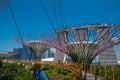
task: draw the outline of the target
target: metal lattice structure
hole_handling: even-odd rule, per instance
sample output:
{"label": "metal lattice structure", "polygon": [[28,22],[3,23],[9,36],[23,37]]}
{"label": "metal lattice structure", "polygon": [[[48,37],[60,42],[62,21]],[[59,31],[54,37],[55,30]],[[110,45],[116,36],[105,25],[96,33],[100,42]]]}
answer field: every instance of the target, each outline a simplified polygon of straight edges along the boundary
{"label": "metal lattice structure", "polygon": [[[112,59],[116,65],[117,63],[116,54],[115,54],[113,49],[114,45],[115,45],[120,43],[120,26],[107,24],[95,24],[97,25],[84,26],[78,27],[68,28],[61,30],[60,29],[57,33],[57,38],[59,45],[59,47],[57,46],[58,49],[60,49],[72,58],[74,62],[85,63],[89,63],[89,65],[92,61],[97,55],[102,54],[103,56],[107,55],[105,56],[109,55],[110,56],[108,58]],[[111,51],[111,55],[110,53],[104,53],[106,54],[102,53],[106,51]],[[106,60],[104,64],[107,64],[107,58]],[[110,57],[111,56],[114,55],[114,56],[115,57],[111,58]],[[109,62],[108,64],[110,64]]]}

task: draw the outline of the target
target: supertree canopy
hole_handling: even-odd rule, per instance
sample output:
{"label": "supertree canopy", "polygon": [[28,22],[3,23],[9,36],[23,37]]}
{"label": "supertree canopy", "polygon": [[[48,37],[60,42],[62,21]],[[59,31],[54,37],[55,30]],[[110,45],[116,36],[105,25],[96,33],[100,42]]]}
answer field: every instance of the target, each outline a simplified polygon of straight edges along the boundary
{"label": "supertree canopy", "polygon": [[40,59],[42,54],[49,48],[46,42],[38,40],[36,41],[29,41],[28,44],[30,47],[30,48],[33,52],[35,56],[35,59],[39,60]]}
{"label": "supertree canopy", "polygon": [[66,46],[68,50],[69,48],[69,53],[70,51],[69,55],[72,56],[73,61],[75,62],[84,63],[82,62],[83,60],[85,64],[86,62],[86,61],[90,59],[92,56],[94,50],[96,50],[98,45],[97,44],[97,43],[84,42],[80,43],[78,42],[75,42],[71,43],[67,45]]}

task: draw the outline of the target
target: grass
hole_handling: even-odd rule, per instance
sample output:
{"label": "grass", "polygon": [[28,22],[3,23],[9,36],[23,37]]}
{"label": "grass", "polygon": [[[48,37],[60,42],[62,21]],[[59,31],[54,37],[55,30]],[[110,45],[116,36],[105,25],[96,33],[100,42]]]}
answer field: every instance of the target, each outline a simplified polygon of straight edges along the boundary
{"label": "grass", "polygon": [[[19,64],[13,63],[2,63],[2,66],[0,68],[0,80],[32,80],[33,76],[32,78],[33,71],[30,70],[30,68],[27,68],[26,65]],[[31,66],[31,65],[30,64],[30,66]]]}

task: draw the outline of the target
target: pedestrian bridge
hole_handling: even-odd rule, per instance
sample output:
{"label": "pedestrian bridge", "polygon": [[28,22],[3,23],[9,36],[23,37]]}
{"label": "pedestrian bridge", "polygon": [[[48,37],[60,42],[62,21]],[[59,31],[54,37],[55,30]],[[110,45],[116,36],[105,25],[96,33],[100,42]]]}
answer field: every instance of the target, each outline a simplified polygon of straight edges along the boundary
{"label": "pedestrian bridge", "polygon": [[80,71],[81,67],[80,64],[74,63],[66,63],[68,62],[63,63],[59,62],[47,61],[36,61],[22,60],[2,60],[2,62],[6,62],[15,63],[22,63],[35,64],[36,65],[37,64],[38,65],[39,64],[52,66],[64,68],[70,71],[78,76],[80,75]]}
{"label": "pedestrian bridge", "polygon": [[[111,76],[111,79],[109,80],[116,80],[115,77],[115,69],[114,71],[115,67],[114,66],[100,65],[96,65],[90,64],[89,66],[85,64],[81,64],[69,62],[65,62],[63,63],[59,62],[47,61],[36,61],[22,60],[2,60],[2,62],[17,63],[24,63],[38,65],[39,67],[40,64],[45,65],[53,66],[57,67],[64,68],[72,72],[71,76],[72,75],[75,75],[80,78],[81,76],[79,75],[82,75],[82,71],[96,75],[106,78],[108,78],[108,76]],[[67,77],[68,76],[64,77],[63,79],[60,80],[65,80]],[[119,71],[117,69],[118,75],[120,72],[120,68]],[[87,72],[86,70],[87,68]]]}

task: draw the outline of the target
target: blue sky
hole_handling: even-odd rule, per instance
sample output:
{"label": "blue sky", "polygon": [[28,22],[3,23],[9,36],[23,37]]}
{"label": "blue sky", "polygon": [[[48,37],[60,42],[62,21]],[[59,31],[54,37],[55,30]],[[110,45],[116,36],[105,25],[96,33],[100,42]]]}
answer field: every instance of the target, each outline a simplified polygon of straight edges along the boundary
{"label": "blue sky", "polygon": [[[75,24],[79,25],[83,25],[95,23],[105,23],[120,24],[120,7],[119,9],[120,0],[62,0],[64,8],[64,14],[66,19],[67,25],[75,25]],[[21,33],[24,34],[42,33],[50,31],[51,33],[53,29],[50,24],[46,15],[43,10],[39,1],[40,0],[9,0],[15,16],[17,23],[19,26]],[[10,51],[15,47],[20,47],[21,45],[15,42],[12,38],[14,35],[18,35],[18,33],[12,18],[11,15],[10,11],[7,5],[8,4],[1,4],[0,2],[0,6],[5,6],[5,8],[1,9],[0,12],[0,47],[0,51]],[[43,0],[44,3],[49,13],[53,23],[55,24],[55,20],[52,9],[50,4],[50,0]]]}

